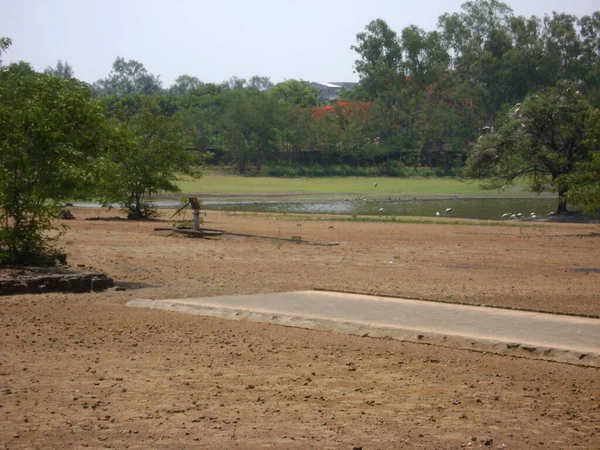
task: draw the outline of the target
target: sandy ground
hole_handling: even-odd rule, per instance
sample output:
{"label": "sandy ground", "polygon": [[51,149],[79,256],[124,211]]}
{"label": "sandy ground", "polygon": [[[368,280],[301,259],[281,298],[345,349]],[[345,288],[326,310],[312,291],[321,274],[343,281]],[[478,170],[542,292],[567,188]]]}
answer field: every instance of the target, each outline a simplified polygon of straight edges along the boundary
{"label": "sandy ground", "polygon": [[[392,341],[242,322],[234,322],[160,311],[124,308],[128,299],[190,297],[322,288],[586,314],[600,314],[600,235],[598,225],[572,224],[528,224],[512,227],[411,224],[311,221],[282,216],[209,212],[204,226],[236,232],[274,236],[275,240],[229,236],[207,240],[153,235],[154,226],[167,226],[167,222],[87,221],[84,217],[115,216],[114,212],[72,209],[77,218],[61,240],[73,269],[105,271],[127,290],[85,294],[47,294],[0,297],[0,448],[356,448],[600,448],[600,371],[596,369]],[[305,240],[340,243],[332,248],[284,242],[295,235]]]}

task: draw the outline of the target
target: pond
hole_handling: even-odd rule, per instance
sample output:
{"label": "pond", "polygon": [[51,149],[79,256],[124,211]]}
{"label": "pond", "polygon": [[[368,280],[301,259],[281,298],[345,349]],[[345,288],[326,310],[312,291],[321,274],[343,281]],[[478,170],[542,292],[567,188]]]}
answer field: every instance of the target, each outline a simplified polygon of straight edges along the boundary
{"label": "pond", "polygon": [[[363,200],[297,201],[230,201],[208,200],[202,202],[202,209],[209,210],[284,213],[319,214],[370,215],[395,216],[414,216],[435,217],[437,212],[446,217],[480,219],[500,219],[504,213],[520,213],[525,217],[529,217],[532,212],[539,216],[544,216],[556,209],[556,198],[535,197],[531,198],[462,198],[399,200]],[[448,208],[452,208],[450,212],[445,212]]]}
{"label": "pond", "polygon": [[[202,210],[279,213],[314,214],[330,214],[375,216],[379,215],[388,217],[395,216],[411,216],[434,217],[439,211],[440,217],[445,217],[479,219],[501,219],[504,213],[519,213],[528,218],[533,211],[538,217],[543,216],[556,209],[556,198],[534,197],[532,198],[466,198],[420,199],[409,200],[401,199],[365,199],[357,198],[345,200],[333,199],[328,201],[324,200],[265,201],[255,200],[202,200]],[[163,198],[155,201],[157,208],[179,208],[180,204],[174,200],[168,200]],[[88,207],[100,207],[95,203],[75,203],[75,206]],[[445,212],[450,207],[451,211]]]}

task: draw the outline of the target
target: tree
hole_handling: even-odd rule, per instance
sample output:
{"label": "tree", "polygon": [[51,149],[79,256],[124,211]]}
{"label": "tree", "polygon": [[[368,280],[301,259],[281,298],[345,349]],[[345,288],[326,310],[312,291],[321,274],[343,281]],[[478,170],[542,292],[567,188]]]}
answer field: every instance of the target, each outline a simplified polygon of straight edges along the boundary
{"label": "tree", "polygon": [[[2,53],[6,53],[6,50],[12,45],[12,41],[10,38],[6,37],[0,37],[0,55],[1,57]],[[2,62],[0,58],[0,66]]]}
{"label": "tree", "polygon": [[98,80],[93,86],[94,93],[100,97],[105,97],[116,94],[147,94],[147,95],[160,93],[162,90],[162,84],[160,77],[149,73],[142,63],[134,60],[127,61],[121,57],[117,57],[113,64],[113,68],[107,78]]}
{"label": "tree", "polygon": [[99,105],[92,97],[89,86],[76,80],[64,80],[60,78],[23,70],[23,65],[14,64],[0,69],[0,144],[0,262],[15,264],[33,264],[54,263],[58,252],[50,244],[50,238],[46,232],[52,228],[51,220],[57,212],[59,204],[75,195],[97,166],[97,158],[105,153],[111,131]]}
{"label": "tree", "polygon": [[273,98],[259,91],[234,89],[228,93],[221,124],[223,146],[230,154],[240,174],[243,174],[249,164],[254,164],[259,171],[268,154],[275,150],[277,128],[280,117],[277,113],[277,104]]}
{"label": "tree", "polygon": [[255,75],[250,78],[248,82],[247,87],[252,89],[256,89],[260,91],[265,91],[270,89],[274,86],[269,77],[263,76]]}
{"label": "tree", "polygon": [[188,75],[180,75],[175,81],[173,85],[169,89],[169,93],[176,95],[183,95],[191,90],[200,88],[205,84],[196,77]]}
{"label": "tree", "polygon": [[434,31],[429,33],[413,25],[403,29],[401,37],[401,44],[404,54],[402,65],[406,74],[412,78],[418,87],[422,89],[428,84],[430,84],[438,80],[440,75],[447,70],[450,58],[439,33]]}
{"label": "tree", "polygon": [[180,192],[179,187],[175,183],[181,175],[200,177],[200,158],[185,149],[192,139],[186,133],[178,115],[170,113],[168,106],[155,96],[145,96],[135,95],[120,97],[111,104],[109,114],[119,133],[119,137],[112,149],[109,159],[105,160],[102,169],[102,173],[97,183],[98,197],[104,204],[119,203],[128,211],[130,218],[148,218],[154,215],[155,211],[151,196],[161,192]]}
{"label": "tree", "polygon": [[402,69],[402,47],[396,33],[390,29],[385,21],[378,19],[367,24],[365,31],[357,34],[357,44],[350,47],[360,55],[360,59],[355,61],[355,68],[360,77],[359,94],[361,90],[366,100],[373,100],[404,80],[405,76]]}
{"label": "tree", "polygon": [[72,68],[67,61],[63,65],[63,62],[59,59],[55,68],[51,67],[47,67],[44,72],[45,73],[52,76],[56,76],[65,79],[70,79],[74,77],[74,72]]}
{"label": "tree", "polygon": [[536,94],[530,94],[523,103],[512,112],[498,131],[481,136],[474,147],[469,166],[469,173],[478,178],[490,177],[487,187],[497,188],[508,184],[521,177],[530,179],[533,191],[540,192],[549,190],[558,193],[557,213],[566,213],[568,193],[572,185],[571,175],[578,171],[578,165],[589,161],[594,151],[593,142],[589,137],[597,120],[593,122],[594,118],[597,113],[575,87],[560,84],[556,87],[545,89]]}
{"label": "tree", "polygon": [[319,90],[310,86],[308,82],[294,79],[290,79],[283,82],[279,83],[269,90],[269,94],[279,102],[285,104],[294,105],[300,107],[313,107],[318,105],[320,94]]}
{"label": "tree", "polygon": [[589,161],[582,162],[577,164],[575,172],[565,176],[566,182],[570,187],[566,195],[567,199],[575,204],[583,206],[585,212],[592,213],[600,211],[600,112],[596,109],[593,114],[588,123],[588,130],[586,144],[590,150],[591,157]]}

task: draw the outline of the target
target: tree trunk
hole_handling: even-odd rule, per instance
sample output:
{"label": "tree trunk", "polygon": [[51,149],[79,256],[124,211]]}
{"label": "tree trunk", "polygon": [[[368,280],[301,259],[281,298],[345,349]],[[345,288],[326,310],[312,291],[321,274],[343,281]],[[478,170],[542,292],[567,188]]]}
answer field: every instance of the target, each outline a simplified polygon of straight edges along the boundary
{"label": "tree trunk", "polygon": [[140,194],[136,193],[135,196],[135,212],[138,217],[142,217],[141,207]]}
{"label": "tree trunk", "polygon": [[556,214],[563,214],[567,213],[567,201],[565,197],[566,191],[568,190],[563,188],[559,188],[558,197],[558,204]]}

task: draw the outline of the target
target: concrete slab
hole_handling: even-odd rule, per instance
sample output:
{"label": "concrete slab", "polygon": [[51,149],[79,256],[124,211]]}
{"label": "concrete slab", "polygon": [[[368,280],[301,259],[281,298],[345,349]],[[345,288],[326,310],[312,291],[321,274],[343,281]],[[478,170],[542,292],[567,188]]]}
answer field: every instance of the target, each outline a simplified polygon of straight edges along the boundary
{"label": "concrete slab", "polygon": [[393,298],[319,291],[301,291],[297,292],[202,298],[155,300],[138,299],[130,301],[127,305],[133,307],[145,307],[185,312],[208,316],[240,320],[247,320],[306,328],[342,332],[364,336],[381,337],[517,356],[600,367],[600,319],[568,316]]}

